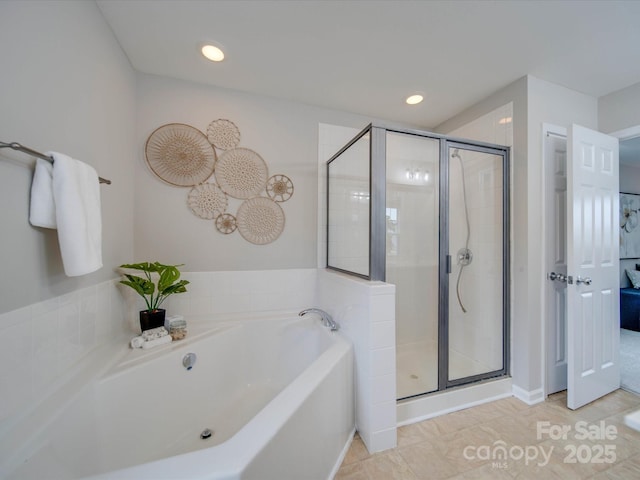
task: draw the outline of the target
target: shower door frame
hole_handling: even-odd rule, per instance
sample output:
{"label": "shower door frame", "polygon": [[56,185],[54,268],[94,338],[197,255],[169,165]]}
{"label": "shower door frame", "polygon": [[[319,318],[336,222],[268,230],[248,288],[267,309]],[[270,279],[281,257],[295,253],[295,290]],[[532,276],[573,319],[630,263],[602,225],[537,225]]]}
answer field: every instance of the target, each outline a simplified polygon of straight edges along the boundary
{"label": "shower door frame", "polygon": [[[430,138],[439,141],[439,230],[438,239],[439,245],[438,348],[438,389],[407,396],[397,400],[412,399],[451,388],[493,378],[509,375],[510,369],[510,267],[511,263],[510,250],[510,147],[444,135],[426,131],[373,124],[369,124],[333,156],[326,163],[327,212],[326,239],[326,268],[373,281],[386,281],[386,136],[387,132]],[[502,328],[503,365],[501,369],[461,378],[449,380],[449,277],[448,267],[449,217],[449,151],[452,148],[502,156],[503,206],[502,212],[503,216],[503,250]],[[369,211],[369,274],[365,275],[329,265],[329,218],[330,164],[368,132],[369,136],[369,179],[370,204]]]}
{"label": "shower door frame", "polygon": [[[439,270],[439,308],[438,331],[438,391],[479,381],[509,375],[510,353],[509,349],[510,329],[510,211],[510,168],[510,148],[478,142],[443,137],[440,141],[440,204],[439,243],[440,247]],[[450,186],[449,181],[450,149],[490,154],[502,157],[502,223],[503,227],[502,238],[502,310],[503,314],[502,325],[502,349],[503,356],[501,369],[449,380],[449,280],[451,273],[451,253],[448,249],[450,232],[449,225],[450,206],[449,201]]]}

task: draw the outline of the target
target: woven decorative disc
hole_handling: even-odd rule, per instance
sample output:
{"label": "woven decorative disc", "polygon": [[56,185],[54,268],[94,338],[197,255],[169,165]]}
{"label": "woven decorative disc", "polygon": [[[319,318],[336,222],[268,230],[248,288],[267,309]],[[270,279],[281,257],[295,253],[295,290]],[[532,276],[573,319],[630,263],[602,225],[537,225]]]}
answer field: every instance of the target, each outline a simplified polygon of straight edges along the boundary
{"label": "woven decorative disc", "polygon": [[193,186],[201,183],[208,179],[214,171],[216,158],[215,151],[205,135],[195,128],[188,125],[175,123],[161,126],[150,135],[146,143],[145,150],[146,160],[151,170],[162,180],[170,184],[178,186]]}
{"label": "woven decorative disc", "polygon": [[247,199],[258,195],[264,190],[268,176],[268,168],[261,156],[252,150],[245,148],[234,148],[223,153],[220,157],[215,168],[215,176],[218,183],[223,191],[234,198]]}
{"label": "woven decorative disc", "polygon": [[236,219],[233,215],[225,213],[217,217],[215,221],[216,226],[217,230],[224,234],[229,234],[234,232],[237,227],[237,223]]}
{"label": "woven decorative disc", "polygon": [[290,178],[284,175],[278,174],[270,177],[267,182],[266,191],[268,196],[273,200],[277,202],[283,202],[288,200],[293,195],[294,187]]}
{"label": "woven decorative disc", "polygon": [[240,132],[237,126],[229,120],[223,119],[219,119],[211,122],[207,129],[207,135],[209,142],[219,149],[226,150],[234,148],[240,143]]}
{"label": "woven decorative disc", "polygon": [[254,244],[261,245],[270,243],[277,239],[283,231],[285,223],[285,218],[284,213],[279,204],[268,198],[264,197],[254,197],[243,202],[239,208],[237,214],[237,220],[238,230],[244,239]]}
{"label": "woven decorative disc", "polygon": [[199,217],[205,219],[213,219],[219,217],[226,210],[228,203],[227,197],[221,189],[216,184],[210,183],[204,183],[194,187],[190,192],[188,198],[188,204],[194,214]]}

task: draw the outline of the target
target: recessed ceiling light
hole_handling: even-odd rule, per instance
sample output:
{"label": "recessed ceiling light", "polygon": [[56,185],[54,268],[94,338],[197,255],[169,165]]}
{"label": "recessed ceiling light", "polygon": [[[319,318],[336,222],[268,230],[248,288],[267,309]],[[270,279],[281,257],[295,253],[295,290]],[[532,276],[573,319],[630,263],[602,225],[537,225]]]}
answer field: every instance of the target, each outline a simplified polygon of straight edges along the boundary
{"label": "recessed ceiling light", "polygon": [[421,94],[415,94],[410,96],[406,98],[406,103],[410,105],[414,105],[418,104],[422,102],[424,98]]}
{"label": "recessed ceiling light", "polygon": [[221,49],[215,46],[211,45],[204,45],[201,50],[202,54],[208,59],[215,62],[219,62],[223,60],[225,56]]}

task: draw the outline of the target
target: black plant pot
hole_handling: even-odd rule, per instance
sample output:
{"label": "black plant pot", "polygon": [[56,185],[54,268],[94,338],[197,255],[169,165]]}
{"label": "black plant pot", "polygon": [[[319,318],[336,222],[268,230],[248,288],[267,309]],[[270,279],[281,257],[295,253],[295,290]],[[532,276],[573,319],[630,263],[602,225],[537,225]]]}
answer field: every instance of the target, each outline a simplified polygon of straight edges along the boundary
{"label": "black plant pot", "polygon": [[143,310],[139,312],[140,324],[142,332],[143,331],[159,327],[164,326],[165,322],[166,309],[157,309],[155,310]]}

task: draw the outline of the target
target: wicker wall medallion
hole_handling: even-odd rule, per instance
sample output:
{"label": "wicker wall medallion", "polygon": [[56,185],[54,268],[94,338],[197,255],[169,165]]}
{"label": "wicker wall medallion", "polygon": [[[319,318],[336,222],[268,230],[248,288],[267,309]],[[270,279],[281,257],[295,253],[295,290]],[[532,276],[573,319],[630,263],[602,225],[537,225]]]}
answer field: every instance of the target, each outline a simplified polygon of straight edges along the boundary
{"label": "wicker wall medallion", "polygon": [[242,236],[246,240],[254,244],[261,245],[270,243],[277,239],[284,229],[285,221],[284,213],[279,204],[268,198],[264,197],[255,197],[244,201],[239,208],[237,214],[237,220],[238,230]]}
{"label": "wicker wall medallion", "polygon": [[188,204],[194,214],[199,217],[205,219],[213,219],[218,217],[226,210],[228,203],[227,197],[221,189],[216,184],[210,183],[204,183],[194,187],[190,192],[188,198]]}
{"label": "wicker wall medallion", "polygon": [[271,199],[277,202],[283,202],[288,200],[293,195],[294,187],[290,178],[284,175],[278,174],[270,177],[267,182],[266,192]]}
{"label": "wicker wall medallion", "polygon": [[234,148],[223,153],[220,157],[215,168],[215,176],[219,185],[223,191],[234,198],[247,199],[258,195],[264,190],[268,176],[268,170],[265,162],[260,155],[252,150],[245,148]]}
{"label": "wicker wall medallion", "polygon": [[233,215],[225,213],[217,217],[215,221],[216,226],[217,230],[224,234],[229,234],[234,232],[237,227],[237,223],[236,219]]}
{"label": "wicker wall medallion", "polygon": [[202,183],[210,177],[214,170],[216,158],[215,151],[205,135],[194,127],[183,124],[174,123],[161,126],[150,135],[146,143],[145,150],[146,160],[151,170],[161,179],[170,184],[178,186],[192,186]]}
{"label": "wicker wall medallion", "polygon": [[240,141],[240,132],[237,126],[231,121],[224,119],[219,119],[211,122],[207,129],[207,135],[209,142],[219,149],[228,150],[236,147]]}

